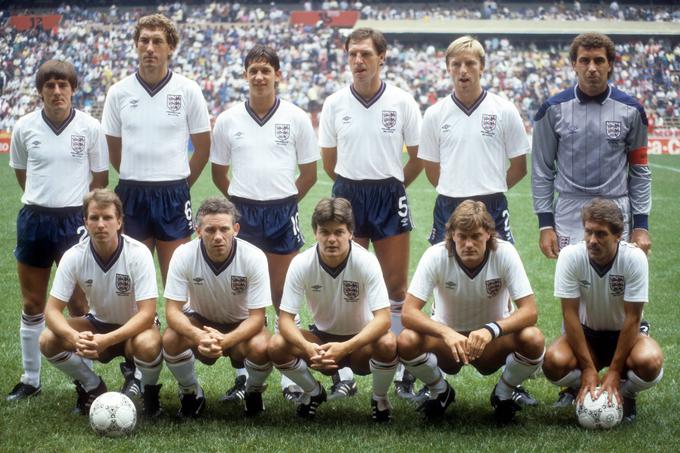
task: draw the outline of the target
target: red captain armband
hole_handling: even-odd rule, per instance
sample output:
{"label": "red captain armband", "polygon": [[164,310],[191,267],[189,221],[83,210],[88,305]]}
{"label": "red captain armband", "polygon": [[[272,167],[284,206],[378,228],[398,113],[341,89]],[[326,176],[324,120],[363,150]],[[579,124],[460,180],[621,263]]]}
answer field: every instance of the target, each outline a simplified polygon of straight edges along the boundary
{"label": "red captain armband", "polygon": [[628,156],[628,161],[630,165],[648,165],[648,156],[647,147],[642,147],[631,151]]}

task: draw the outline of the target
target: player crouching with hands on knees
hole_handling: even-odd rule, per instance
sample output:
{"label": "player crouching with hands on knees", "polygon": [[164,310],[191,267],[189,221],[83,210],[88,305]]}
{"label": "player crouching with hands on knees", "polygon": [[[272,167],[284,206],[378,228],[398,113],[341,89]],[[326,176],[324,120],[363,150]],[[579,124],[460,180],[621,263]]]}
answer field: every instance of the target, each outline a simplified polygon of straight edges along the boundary
{"label": "player crouching with hands on knees", "polygon": [[[495,410],[496,419],[502,423],[510,422],[521,407],[516,400],[522,397],[517,387],[541,367],[544,351],[544,337],[536,326],[537,312],[534,295],[518,253],[510,243],[496,238],[494,221],[481,201],[466,200],[457,207],[446,224],[445,241],[432,246],[424,254],[419,263],[408,290],[403,315],[404,331],[398,336],[398,347],[400,359],[411,373],[427,385],[430,395],[419,408],[428,420],[442,418],[447,407],[455,400],[455,391],[445,380],[440,369],[449,374],[457,374],[463,365],[471,364],[483,375],[491,374],[505,366],[500,378],[491,394],[491,403]],[[422,310],[433,291],[436,309],[433,318],[428,317]],[[516,309],[508,301],[514,301]]]}
{"label": "player crouching with hands on knees", "polygon": [[[317,241],[316,245],[294,258],[287,273],[280,310],[279,327],[281,333],[272,337],[269,346],[269,355],[277,368],[305,391],[298,401],[297,414],[304,418],[313,418],[319,405],[326,401],[326,391],[312,375],[308,367],[330,375],[340,368],[349,366],[358,374],[373,374],[372,419],[378,422],[390,421],[392,408],[386,395],[397,367],[396,338],[390,331],[390,304],[380,265],[376,257],[352,240],[354,221],[350,202],[342,198],[324,198],[316,206],[312,216],[312,225]],[[314,323],[310,330],[297,329],[293,318],[301,311],[304,298],[308,301]]]}
{"label": "player crouching with hands on knees", "polygon": [[181,407],[177,415],[180,419],[199,416],[205,407],[205,397],[196,377],[194,366],[195,357],[207,365],[212,365],[222,356],[228,357],[238,366],[244,363],[248,372],[245,400],[245,416],[257,416],[265,410],[261,394],[265,389],[265,380],[273,369],[266,351],[270,335],[265,326],[265,309],[272,305],[266,256],[260,249],[236,237],[239,230],[238,213],[233,204],[224,198],[207,198],[199,208],[196,216],[197,238],[179,247],[171,258],[165,290],[167,327],[163,337],[164,356],[167,366],[179,383]]}
{"label": "player crouching with hands on knees", "polygon": [[[106,363],[118,356],[132,357],[140,373],[145,416],[154,417],[160,415],[159,391],[161,386],[157,384],[162,365],[161,338],[156,317],[157,289],[155,267],[150,251],[141,243],[121,233],[123,221],[121,200],[109,189],[95,189],[84,197],[84,222],[89,236],[65,253],[58,267],[45,312],[48,328],[40,336],[40,350],[49,362],[74,380],[78,396],[75,412],[87,415],[94,399],[108,390],[104,382],[83,360],[91,359]],[[84,290],[91,311],[86,316],[66,319],[62,312],[77,285]]]}
{"label": "player crouching with hands on knees", "polygon": [[[623,404],[623,420],[631,422],[636,418],[636,394],[652,387],[660,381],[663,375],[663,355],[658,343],[648,336],[648,331],[640,328],[643,309],[648,300],[648,263],[644,252],[639,248],[621,239],[624,229],[623,214],[615,202],[608,199],[596,198],[584,206],[582,213],[585,241],[565,247],[559,254],[555,274],[555,296],[561,299],[564,322],[564,333],[547,350],[543,370],[546,377],[553,383],[563,387],[556,407],[570,406],[575,400],[582,401],[588,392],[596,399],[603,390]],[[598,376],[598,370],[609,367],[601,380]]]}

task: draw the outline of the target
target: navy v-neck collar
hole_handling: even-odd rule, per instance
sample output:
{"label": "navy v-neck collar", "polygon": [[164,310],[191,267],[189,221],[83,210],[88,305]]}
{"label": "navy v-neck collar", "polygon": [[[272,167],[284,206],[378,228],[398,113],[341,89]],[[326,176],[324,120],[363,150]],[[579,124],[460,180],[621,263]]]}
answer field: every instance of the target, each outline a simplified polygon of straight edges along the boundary
{"label": "navy v-neck collar", "polygon": [[617,243],[617,248],[616,253],[613,258],[607,265],[601,266],[595,262],[589,257],[589,265],[593,268],[600,278],[604,277],[611,269],[617,257],[619,250],[619,243]]}
{"label": "navy v-neck collar", "polygon": [[487,91],[482,89],[482,92],[475,102],[468,108],[456,97],[455,92],[451,94],[451,99],[467,116],[471,116],[474,112],[481,104],[487,96]]}
{"label": "navy v-neck collar", "polygon": [[216,276],[220,274],[230,266],[234,259],[236,253],[237,243],[236,239],[233,240],[231,250],[227,258],[221,263],[217,263],[212,260],[208,255],[203,242],[200,238],[200,247],[201,253],[204,259],[214,274]]}
{"label": "navy v-neck collar", "polygon": [[110,270],[117,261],[122,253],[123,249],[124,241],[121,235],[119,233],[118,238],[118,246],[116,250],[108,260],[104,260],[96,251],[93,245],[92,239],[90,239],[90,249],[93,255],[95,261],[102,271],[106,273]]}
{"label": "navy v-neck collar", "polygon": [[348,253],[346,257],[339,265],[335,267],[331,267],[325,264],[322,259],[319,252],[319,248],[318,243],[316,248],[317,258],[322,269],[327,273],[334,279],[338,277],[342,273],[346,267],[350,256],[352,251],[352,242],[350,241],[349,245],[349,249]]}
{"label": "navy v-neck collar", "polygon": [[457,253],[454,247],[454,256],[459,266],[468,277],[472,280],[474,280],[484,267],[487,263],[490,255],[490,250],[487,246],[484,257],[481,263],[476,267],[471,269],[466,266],[462,261]]}
{"label": "navy v-neck collar", "polygon": [[165,87],[170,81],[172,77],[172,71],[168,70],[166,75],[159,83],[154,86],[152,86],[143,80],[139,73],[140,72],[135,73],[135,77],[140,84],[151,97],[153,97]]}
{"label": "navy v-neck collar", "polygon": [[350,85],[350,90],[353,96],[367,109],[377,102],[381,96],[382,96],[386,89],[386,85],[384,81],[381,81],[381,85],[375,95],[373,95],[370,99],[366,100],[354,89],[353,85]]}
{"label": "navy v-neck collar", "polygon": [[252,108],[248,100],[246,100],[245,104],[245,108],[248,113],[253,119],[260,127],[264,126],[273,116],[279,107],[280,105],[280,100],[277,96],[273,105],[261,119]]}
{"label": "navy v-neck collar", "polygon": [[59,126],[55,125],[47,116],[44,109],[41,111],[41,115],[44,121],[48,126],[54,133],[55,135],[59,136],[68,126],[72,122],[75,117],[75,109],[71,108],[69,115]]}

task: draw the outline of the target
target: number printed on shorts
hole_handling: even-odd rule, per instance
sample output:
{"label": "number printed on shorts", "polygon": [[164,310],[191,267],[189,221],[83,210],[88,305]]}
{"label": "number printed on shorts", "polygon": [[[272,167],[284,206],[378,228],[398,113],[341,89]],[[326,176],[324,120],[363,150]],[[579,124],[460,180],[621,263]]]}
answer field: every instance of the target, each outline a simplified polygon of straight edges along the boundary
{"label": "number printed on shorts", "polygon": [[296,215],[290,217],[291,222],[292,230],[294,237],[296,237],[300,236],[299,219],[299,213],[294,214]]}
{"label": "number printed on shorts", "polygon": [[403,196],[398,199],[398,215],[401,217],[407,217],[409,212],[406,195]]}
{"label": "number printed on shorts", "polygon": [[185,204],[184,211],[186,219],[187,219],[189,228],[193,228],[193,226],[191,202],[189,199]]}
{"label": "number printed on shorts", "polygon": [[76,233],[79,237],[79,242],[83,242],[88,237],[88,233],[86,227],[81,225],[77,228]]}

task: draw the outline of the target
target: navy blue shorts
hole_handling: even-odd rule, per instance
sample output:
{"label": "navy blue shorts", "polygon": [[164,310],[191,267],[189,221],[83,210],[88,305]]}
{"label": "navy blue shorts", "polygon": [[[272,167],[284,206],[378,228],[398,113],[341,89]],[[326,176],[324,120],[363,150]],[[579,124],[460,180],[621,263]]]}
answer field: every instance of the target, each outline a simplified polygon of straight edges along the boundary
{"label": "navy blue shorts", "polygon": [[[104,334],[109,333],[121,327],[121,325],[112,323],[108,323],[98,320],[91,313],[87,313],[84,317],[88,320],[93,327],[93,333]],[[112,345],[100,354],[98,361],[104,363],[110,362],[114,357],[125,356],[125,347],[126,341],[122,341],[113,345]],[[153,322],[155,326],[160,329],[160,321],[157,314]]]}
{"label": "navy blue shorts", "polygon": [[81,236],[86,236],[86,231],[83,225],[83,212],[81,207],[53,208],[48,208],[32,205],[25,205],[19,212],[17,218],[17,243],[14,253],[17,260],[26,265],[41,268],[50,268],[54,262],[58,262],[66,251],[77,243]]}
{"label": "navy blue shorts", "polygon": [[[344,342],[351,339],[356,335],[337,335],[321,331],[312,323],[309,327],[309,331],[317,337],[320,341],[321,345],[332,342]],[[347,355],[346,357],[341,360],[338,364],[339,368],[351,367],[351,361],[350,359],[351,355]],[[356,374],[364,375],[367,373],[360,373],[355,371]]]}
{"label": "navy blue shorts", "polygon": [[615,353],[618,342],[620,331],[602,331],[594,330],[582,325],[586,341],[592,350],[595,356],[594,359],[596,366],[602,368],[610,365],[612,359]]}
{"label": "navy blue shorts", "polygon": [[140,241],[152,238],[163,241],[173,241],[191,236],[194,231],[193,227],[190,192],[187,180],[156,182],[121,180],[115,190],[123,204],[124,216],[124,233]]}
{"label": "navy blue shorts", "polygon": [[240,228],[238,237],[254,245],[267,253],[286,255],[298,251],[304,244],[304,240],[299,227],[299,218],[297,200],[296,195],[280,200],[263,201],[251,200],[238,197],[230,197],[240,214]]}
{"label": "navy blue shorts", "polygon": [[502,239],[514,244],[514,239],[510,227],[510,220],[507,200],[504,194],[500,193],[463,198],[454,198],[441,195],[437,196],[433,213],[433,227],[428,241],[433,245],[444,240],[445,236],[445,226],[451,215],[460,203],[468,199],[483,202],[495,222],[497,235]]}
{"label": "navy blue shorts", "polygon": [[368,238],[374,241],[411,231],[413,226],[406,193],[403,183],[394,178],[390,178],[382,180],[362,180],[356,181],[337,176],[332,191],[332,196],[345,198],[351,203],[355,221],[355,227],[354,236],[361,238]]}

